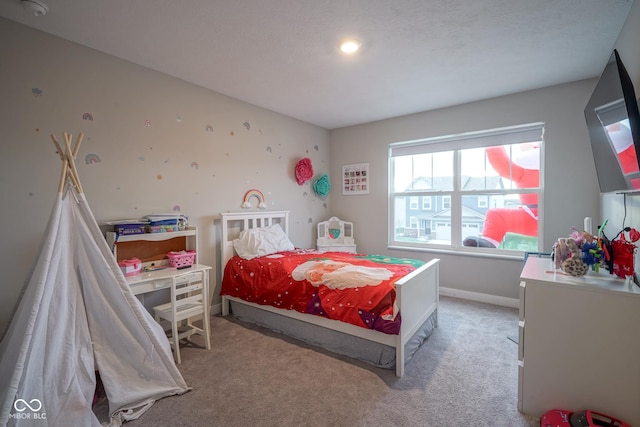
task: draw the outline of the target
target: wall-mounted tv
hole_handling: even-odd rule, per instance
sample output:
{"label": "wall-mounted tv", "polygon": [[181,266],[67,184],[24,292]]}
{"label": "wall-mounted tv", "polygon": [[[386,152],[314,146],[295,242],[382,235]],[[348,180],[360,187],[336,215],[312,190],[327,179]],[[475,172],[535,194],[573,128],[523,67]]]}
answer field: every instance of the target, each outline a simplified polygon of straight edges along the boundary
{"label": "wall-mounted tv", "polygon": [[620,58],[618,52],[614,50],[602,74],[584,111],[589,133],[601,193],[640,191],[640,114],[632,81]]}

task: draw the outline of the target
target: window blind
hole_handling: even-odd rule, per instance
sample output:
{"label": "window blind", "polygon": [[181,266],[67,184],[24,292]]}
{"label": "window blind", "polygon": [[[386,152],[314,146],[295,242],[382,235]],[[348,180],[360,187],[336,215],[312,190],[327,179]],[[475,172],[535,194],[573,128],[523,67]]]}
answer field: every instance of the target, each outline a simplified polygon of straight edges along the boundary
{"label": "window blind", "polygon": [[503,145],[542,141],[544,125],[543,123],[535,123],[527,125],[497,129],[486,131],[432,138],[420,140],[395,143],[390,144],[390,157],[396,157],[421,154],[427,152],[434,152],[473,148],[494,145]]}

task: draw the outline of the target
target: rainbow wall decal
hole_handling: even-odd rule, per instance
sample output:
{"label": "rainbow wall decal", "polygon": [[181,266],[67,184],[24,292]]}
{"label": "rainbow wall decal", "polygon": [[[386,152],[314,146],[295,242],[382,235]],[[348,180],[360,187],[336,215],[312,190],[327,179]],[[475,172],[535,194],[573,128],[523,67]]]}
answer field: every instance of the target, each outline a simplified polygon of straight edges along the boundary
{"label": "rainbow wall decal", "polygon": [[240,206],[243,208],[251,208],[250,198],[257,197],[258,201],[258,208],[263,209],[267,207],[264,196],[262,192],[256,189],[251,189],[245,193],[242,205]]}
{"label": "rainbow wall decal", "polygon": [[87,154],[85,158],[85,163],[89,165],[90,164],[95,164],[101,162],[101,160],[98,155],[94,154],[90,153],[92,154]]}
{"label": "rainbow wall decal", "polygon": [[94,121],[93,115],[91,113],[87,112],[85,112],[82,116],[82,118],[83,120]]}

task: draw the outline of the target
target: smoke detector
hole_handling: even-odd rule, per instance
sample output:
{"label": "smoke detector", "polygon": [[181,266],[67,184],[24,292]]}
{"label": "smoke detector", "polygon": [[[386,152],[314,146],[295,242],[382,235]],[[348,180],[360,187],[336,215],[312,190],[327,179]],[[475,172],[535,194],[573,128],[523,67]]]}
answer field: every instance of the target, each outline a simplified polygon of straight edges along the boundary
{"label": "smoke detector", "polygon": [[42,0],[21,0],[21,4],[24,9],[28,12],[32,14],[37,17],[45,15],[49,9],[46,3]]}

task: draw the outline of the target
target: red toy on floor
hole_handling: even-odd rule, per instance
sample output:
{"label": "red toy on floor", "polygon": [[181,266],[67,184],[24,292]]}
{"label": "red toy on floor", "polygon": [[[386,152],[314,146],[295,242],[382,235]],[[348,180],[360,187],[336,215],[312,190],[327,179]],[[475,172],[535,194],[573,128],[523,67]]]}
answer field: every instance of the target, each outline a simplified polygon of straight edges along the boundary
{"label": "red toy on floor", "polygon": [[540,424],[541,427],[629,427],[631,426],[619,420],[604,414],[594,411],[589,410],[574,412],[565,411],[565,410],[554,409],[547,412],[541,417]]}

